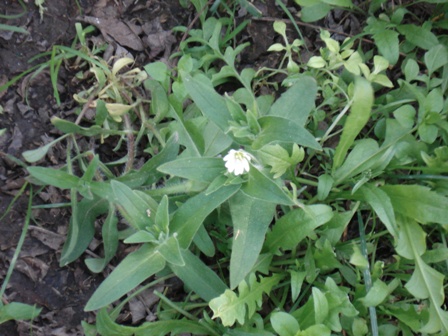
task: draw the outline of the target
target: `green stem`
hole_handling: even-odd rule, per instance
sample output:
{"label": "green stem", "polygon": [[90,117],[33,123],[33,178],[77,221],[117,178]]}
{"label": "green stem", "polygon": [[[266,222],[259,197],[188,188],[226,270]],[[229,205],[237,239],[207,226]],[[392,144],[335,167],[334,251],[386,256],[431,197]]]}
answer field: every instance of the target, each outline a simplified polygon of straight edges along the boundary
{"label": "green stem", "polygon": [[[32,186],[30,186],[30,190],[29,199],[24,226],[12,259],[9,266],[7,273],[4,279],[4,281],[0,290],[0,298],[3,298],[7,285],[14,269],[24,242],[28,229],[30,221],[32,211],[32,207],[33,191]],[[0,307],[3,306],[2,300],[0,300]]]}
{"label": "green stem", "polygon": [[[357,213],[359,227],[361,247],[361,251],[365,259],[368,260],[367,244],[366,242],[364,225],[360,209]],[[372,333],[373,336],[377,336],[379,335],[377,319],[377,315],[376,308],[372,306],[368,307],[370,316]],[[370,272],[370,265],[368,265],[363,271],[364,278],[365,282],[366,292],[368,292],[372,287],[372,280]],[[359,202],[357,202],[357,206],[359,206]]]}

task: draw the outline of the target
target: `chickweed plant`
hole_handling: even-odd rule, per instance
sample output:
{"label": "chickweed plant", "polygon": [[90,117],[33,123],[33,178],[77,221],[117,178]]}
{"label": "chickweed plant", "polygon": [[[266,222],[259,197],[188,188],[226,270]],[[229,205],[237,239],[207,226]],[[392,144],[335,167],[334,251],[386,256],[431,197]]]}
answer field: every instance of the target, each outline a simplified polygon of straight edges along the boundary
{"label": "chickweed plant", "polygon": [[[80,123],[54,118],[52,124],[64,134],[58,141],[67,141],[67,164],[59,169],[29,165],[30,182],[70,190],[72,212],[69,232],[59,261],[62,267],[83,256],[95,233],[95,225],[101,224],[103,256],[84,260],[89,269],[96,273],[104,271],[122,243],[136,247],[118,263],[88,301],[85,311],[97,311],[96,324],[83,324],[86,335],[159,335],[189,333],[196,335],[278,335],[282,336],[341,335],[448,335],[448,314],[446,300],[448,205],[448,98],[447,4],[442,1],[424,1],[434,6],[434,16],[421,23],[412,13],[411,5],[388,7],[386,0],[364,3],[368,8],[356,8],[351,0],[325,1],[296,1],[304,19],[310,22],[325,16],[335,5],[365,17],[363,32],[340,43],[322,28],[319,36],[323,47],[305,63],[299,56],[306,43],[300,39],[288,40],[285,22],[273,23],[281,42],[268,49],[285,57],[279,69],[239,69],[238,57],[248,44],[232,45],[232,22],[207,11],[207,0],[191,0],[197,9],[202,8],[198,29],[178,28],[189,36],[181,43],[174,68],[157,61],[138,69],[127,59],[118,59],[112,67],[85,48],[76,52],[96,78],[92,86],[76,96],[83,107],[96,110],[95,118]],[[127,302],[144,291],[162,287],[170,277],[178,277],[184,283],[185,295],[176,302],[158,291],[157,320],[132,327],[115,322]],[[102,162],[94,151],[82,152],[78,143],[81,136],[107,142],[110,135],[119,136],[127,154],[113,162]],[[283,81],[265,91],[256,90],[272,72],[284,74]],[[51,145],[24,153],[26,160],[37,163]],[[137,166],[134,158],[143,149],[148,160]],[[222,91],[224,82],[231,82],[235,89],[232,93]],[[367,46],[362,38],[372,38]]]}

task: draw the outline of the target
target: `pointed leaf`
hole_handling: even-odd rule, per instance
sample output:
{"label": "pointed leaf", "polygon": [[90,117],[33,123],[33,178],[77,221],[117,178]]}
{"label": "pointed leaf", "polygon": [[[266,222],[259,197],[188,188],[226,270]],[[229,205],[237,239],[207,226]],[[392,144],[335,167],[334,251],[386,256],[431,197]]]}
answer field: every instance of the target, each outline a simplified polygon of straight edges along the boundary
{"label": "pointed leaf", "polygon": [[204,192],[188,199],[174,214],[170,226],[170,232],[179,234],[178,235],[179,244],[181,248],[188,248],[202,223],[207,216],[221,204],[233,195],[240,187],[240,185],[230,185],[228,186],[224,186],[213,192],[208,194]]}
{"label": "pointed leaf", "polygon": [[118,299],[133,289],[148,278],[165,267],[165,260],[158,252],[156,248],[146,244],[136,251],[128,255],[113,271],[102,283],[94,293],[85,306],[85,311],[92,311],[106,306]]}
{"label": "pointed leaf", "polygon": [[198,157],[196,158],[181,158],[164,164],[156,168],[161,172],[171,175],[177,176],[191,180],[210,183],[219,175],[225,171],[224,163],[222,159],[218,158],[212,158]]}
{"label": "pointed leaf", "polygon": [[171,264],[169,265],[172,271],[183,281],[186,286],[197,294],[206,301],[209,301],[219,296],[228,288],[220,278],[206,265],[196,256],[188,250],[181,250],[181,254],[184,261],[184,266]]}
{"label": "pointed leaf", "polygon": [[342,165],[348,150],[352,145],[355,139],[366,124],[370,117],[370,113],[372,108],[374,95],[371,84],[365,79],[361,77],[356,77],[355,82],[353,98],[353,103],[351,107],[351,111],[347,118],[343,128],[343,130],[340,141],[336,149],[333,165],[333,171],[337,168]]}
{"label": "pointed leaf", "polygon": [[427,187],[416,185],[386,185],[380,188],[390,197],[395,212],[414,219],[422,224],[437,223],[444,225],[448,225],[448,197],[441,195]]}
{"label": "pointed leaf", "polygon": [[253,142],[252,147],[256,150],[261,148],[265,145],[275,142],[296,144],[318,150],[321,150],[321,147],[312,134],[303,127],[285,118],[274,116],[267,116],[265,117],[261,117],[258,121],[262,129],[255,141]]}
{"label": "pointed leaf", "polygon": [[290,87],[280,97],[272,106],[268,114],[272,116],[276,116],[284,118],[296,123],[298,126],[305,126],[307,119],[311,111],[315,106],[315,102],[317,91],[317,85],[315,79],[307,76],[304,76],[299,79]]}
{"label": "pointed leaf", "polygon": [[289,250],[297,246],[304,238],[312,233],[314,229],[328,222],[333,217],[333,213],[331,207],[324,205],[311,205],[306,207],[306,211],[300,208],[291,211],[276,221],[271,232],[267,236],[266,241],[266,245],[269,251],[276,253],[278,249]]}
{"label": "pointed leaf", "polygon": [[235,288],[246,276],[249,273],[256,262],[264,242],[266,232],[275,212],[276,204],[264,202],[246,195],[242,192],[238,192],[229,200],[230,210],[232,216],[233,230],[233,237],[232,250],[230,262],[230,287]]}

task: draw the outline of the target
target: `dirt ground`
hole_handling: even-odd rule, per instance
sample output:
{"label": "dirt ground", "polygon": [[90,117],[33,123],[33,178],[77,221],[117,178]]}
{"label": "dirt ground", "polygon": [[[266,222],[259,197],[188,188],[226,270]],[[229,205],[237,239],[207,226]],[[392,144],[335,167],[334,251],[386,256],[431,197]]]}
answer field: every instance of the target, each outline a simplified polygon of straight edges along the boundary
{"label": "dirt ground", "polygon": [[[51,51],[54,45],[70,46],[75,36],[75,23],[92,24],[98,29],[93,34],[99,40],[105,40],[113,47],[111,53],[128,52],[135,56],[137,66],[142,66],[153,60],[166,59],[177,47],[183,36],[170,31],[175,26],[190,26],[195,20],[196,11],[192,7],[187,9],[181,7],[178,0],[77,0],[46,0],[42,18],[33,0],[24,1],[26,6],[26,14],[14,19],[0,19],[0,23],[21,27],[28,31],[29,35],[0,31],[0,86],[29,69],[34,65],[47,60],[48,55],[30,62],[36,55]],[[17,264],[9,283],[3,302],[23,302],[43,308],[42,313],[32,322],[10,322],[0,325],[0,336],[27,335],[82,335],[81,321],[94,322],[94,314],[83,312],[84,305],[105,276],[91,273],[84,264],[84,257],[64,267],[60,267],[58,261],[67,230],[70,216],[69,208],[33,209],[29,230]],[[27,175],[25,169],[10,157],[24,161],[21,153],[26,150],[37,148],[59,136],[50,123],[50,117],[73,118],[75,108],[79,107],[73,99],[73,94],[80,90],[69,63],[61,67],[58,84],[61,100],[60,106],[55,100],[48,70],[37,75],[31,72],[6,90],[0,90],[0,105],[3,109],[0,119],[0,129],[6,129],[5,135],[0,136],[0,218],[23,185]],[[250,42],[251,46],[241,55],[241,66],[249,65],[255,67],[267,66],[273,68],[278,65],[280,56],[266,51],[270,45],[281,40],[273,31],[272,24],[276,18],[287,18],[273,0],[256,1],[252,2],[264,15],[256,19],[243,11],[237,12],[236,23],[250,18],[250,23],[238,37],[236,43]],[[23,228],[29,195],[25,193],[17,200],[9,213],[0,221],[0,280],[3,281]],[[335,16],[321,24],[341,34],[355,34],[359,32],[359,22],[349,16],[344,17],[342,22]],[[68,202],[68,195],[54,188],[46,188],[38,192],[33,204],[51,204]],[[54,147],[39,165],[57,166],[65,163],[65,149],[61,143]],[[23,9],[17,0],[0,0],[0,14],[9,15],[22,13]],[[303,25],[302,30],[310,50],[316,50],[320,45],[316,41],[319,31],[317,27]],[[106,157],[113,152],[106,145],[97,149]],[[288,32],[292,39],[296,38],[294,28],[289,23]],[[101,253],[93,243],[90,248],[90,254]],[[132,323],[136,321],[130,315],[122,321]],[[294,12],[293,0],[286,3]],[[130,29],[137,26],[141,28],[138,32]]]}

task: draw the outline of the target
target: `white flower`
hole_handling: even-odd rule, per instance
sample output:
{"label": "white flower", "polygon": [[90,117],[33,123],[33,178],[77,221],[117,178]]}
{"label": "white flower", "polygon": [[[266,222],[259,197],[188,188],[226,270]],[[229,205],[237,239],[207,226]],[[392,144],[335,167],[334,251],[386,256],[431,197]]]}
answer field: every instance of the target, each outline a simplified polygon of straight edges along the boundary
{"label": "white flower", "polygon": [[250,167],[249,163],[251,159],[250,155],[246,152],[242,150],[235,150],[231,149],[228,153],[223,159],[226,162],[225,165],[229,173],[232,173],[236,175],[240,175],[246,172],[249,172]]}

